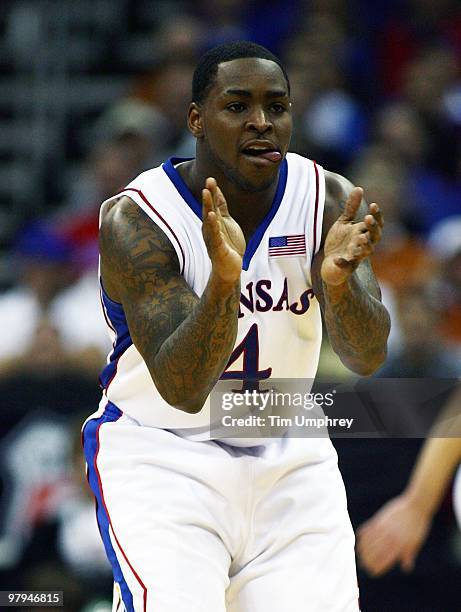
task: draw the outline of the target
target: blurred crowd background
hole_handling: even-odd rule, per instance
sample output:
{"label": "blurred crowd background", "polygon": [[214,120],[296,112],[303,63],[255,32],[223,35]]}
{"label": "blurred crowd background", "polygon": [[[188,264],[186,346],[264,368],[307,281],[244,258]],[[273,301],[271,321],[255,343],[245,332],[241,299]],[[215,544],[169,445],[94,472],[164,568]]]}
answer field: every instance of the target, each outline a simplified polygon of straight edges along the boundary
{"label": "blurred crowd background", "polygon": [[[103,612],[110,609],[111,581],[95,524],[93,504],[84,483],[78,432],[84,417],[95,410],[99,397],[97,378],[110,347],[99,305],[97,274],[97,234],[99,205],[141,172],[173,155],[194,156],[194,141],[185,126],[192,72],[200,53],[221,42],[246,38],[264,45],[280,56],[291,79],[295,130],[291,148],[364,187],[368,202],[377,201],[385,212],[385,234],[372,260],[393,322],[388,361],[377,376],[458,378],[461,371],[461,4],[456,0],[194,0],[2,0],[0,7],[0,387],[0,588],[65,590],[65,612]],[[375,582],[359,572],[363,612],[411,610],[448,612],[460,610],[461,546],[448,498],[413,574],[405,577],[397,571]],[[348,492],[352,520],[355,527],[404,486],[420,440],[339,440],[337,446]],[[325,343],[321,363],[321,376],[335,380],[349,376]]]}

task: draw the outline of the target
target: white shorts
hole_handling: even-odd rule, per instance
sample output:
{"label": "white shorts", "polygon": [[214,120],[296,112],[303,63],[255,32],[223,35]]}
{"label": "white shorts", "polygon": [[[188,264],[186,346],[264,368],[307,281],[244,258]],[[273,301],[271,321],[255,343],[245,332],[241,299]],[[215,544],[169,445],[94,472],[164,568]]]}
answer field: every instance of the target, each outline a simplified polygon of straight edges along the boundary
{"label": "white shorts", "polygon": [[266,446],[247,448],[232,447],[215,441],[197,442],[184,439],[168,431],[140,426],[109,404],[102,417],[89,419],[85,425],[83,435],[89,481],[97,500],[97,514],[101,533],[114,574],[114,611],[191,612],[353,612],[359,611],[354,549],[354,536],[347,512],[345,490],[337,465],[336,451],[328,438],[274,440]]}

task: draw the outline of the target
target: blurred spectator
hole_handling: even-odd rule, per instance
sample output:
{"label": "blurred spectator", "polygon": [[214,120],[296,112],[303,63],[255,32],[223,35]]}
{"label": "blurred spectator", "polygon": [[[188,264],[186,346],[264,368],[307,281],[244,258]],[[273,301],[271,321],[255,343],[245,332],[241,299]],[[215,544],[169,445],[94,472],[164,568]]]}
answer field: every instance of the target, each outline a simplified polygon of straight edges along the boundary
{"label": "blurred spectator", "polygon": [[33,367],[35,359],[32,349],[38,349],[38,358],[45,356],[46,367],[51,365],[50,355],[40,349],[42,339],[49,345],[57,363],[61,362],[62,352],[56,331],[51,328],[47,318],[49,308],[57,294],[70,285],[74,278],[71,262],[71,246],[43,222],[28,227],[19,236],[15,249],[18,283],[15,287],[0,296],[0,313],[4,326],[3,341],[0,348],[0,369],[13,365],[10,361],[23,358],[26,363],[28,356]]}
{"label": "blurred spectator", "polygon": [[395,3],[382,3],[377,12],[378,17],[374,23],[375,27],[378,31],[375,40],[375,51],[378,61],[378,81],[383,84],[385,93],[390,96],[400,93],[407,65],[429,44],[442,44],[448,48],[452,48],[458,57],[461,57],[460,51],[461,29],[461,10],[457,0],[442,0],[435,2],[428,0],[406,0]]}
{"label": "blurred spectator", "polygon": [[409,169],[402,163],[402,156],[393,147],[368,147],[351,168],[350,175],[353,181],[364,188],[367,202],[377,201],[382,208],[385,220],[383,239],[376,249],[372,258],[373,268],[381,284],[386,305],[390,308],[393,324],[391,334],[391,345],[395,344],[398,327],[397,317],[393,316],[394,311],[393,304],[398,295],[410,287],[417,287],[421,288],[427,284],[435,273],[437,268],[437,261],[421,239],[408,231],[407,224],[409,213],[406,195],[406,181]]}
{"label": "blurred spectator", "polygon": [[410,168],[421,166],[424,162],[429,144],[429,139],[421,120],[414,108],[400,101],[385,106],[376,113],[376,140],[397,158],[401,162]]}
{"label": "blurred spectator", "polygon": [[81,174],[72,186],[66,202],[65,214],[91,209],[93,213],[96,206],[122,188],[144,167],[148,156],[151,152],[156,131],[156,123],[151,111],[136,105],[134,101],[126,100],[114,107],[99,120],[93,131],[93,142],[84,164]]}
{"label": "blurred spectator", "polygon": [[293,72],[295,76],[293,96],[297,121],[294,134],[294,150],[309,157],[314,158],[332,170],[340,171],[362,147],[365,142],[367,126],[367,118],[359,102],[345,87],[344,72],[345,31],[339,16],[319,8],[318,12],[309,15],[302,28],[298,25],[297,34],[285,44],[284,54],[289,75]]}
{"label": "blurred spectator", "polygon": [[[150,126],[145,115],[139,116],[128,106],[111,109],[111,115],[106,117],[96,130],[97,134],[105,134],[110,131],[112,140],[97,140],[89,155],[80,178],[76,183],[66,205],[54,218],[54,223],[60,235],[72,245],[73,253],[73,263],[80,272],[88,270],[96,277],[95,271],[98,264],[98,243],[99,211],[101,203],[121,190],[145,167],[147,157],[151,151],[152,134],[149,133]],[[94,290],[98,292],[97,285]]]}
{"label": "blurred spectator", "polygon": [[[151,137],[153,145],[147,159],[149,167],[156,165],[171,155],[195,155],[195,142],[187,129],[185,121],[191,97],[190,85],[196,57],[187,53],[183,55],[166,55],[158,59],[151,73],[138,78],[134,84],[132,90],[127,99],[118,101],[105,118],[108,124],[111,114],[120,114],[120,107],[137,108],[138,113],[144,112],[147,120],[149,111],[151,115],[152,132]],[[116,121],[112,129],[117,129]],[[125,116],[129,119],[129,113]]]}
{"label": "blurred spectator", "polygon": [[405,71],[402,93],[410,105],[415,109],[424,125],[429,139],[430,146],[427,151],[425,163],[429,170],[442,172],[451,177],[455,177],[458,142],[456,128],[444,104],[444,98],[452,89],[457,87],[459,70],[456,56],[449,48],[441,46],[435,46],[424,51],[408,64]]}
{"label": "blurred spectator", "polygon": [[[460,210],[461,194],[461,171],[458,177],[448,177],[433,169],[428,168],[427,170],[422,169],[411,174],[408,182],[407,197],[410,204],[411,213],[414,217],[415,229],[423,234],[427,234],[435,224],[450,216],[458,214]],[[457,164],[458,173],[461,168],[461,145],[460,150],[453,153],[452,164]]]}
{"label": "blurred spectator", "polygon": [[441,262],[441,273],[429,287],[434,300],[440,312],[440,331],[445,342],[451,349],[455,349],[461,361],[461,215],[448,218],[436,225],[429,236],[428,246]]}
{"label": "blurred spectator", "polygon": [[[195,14],[177,12],[174,19],[164,19],[161,23],[155,34],[153,41],[153,50],[154,56],[160,60],[170,56],[197,58],[205,45],[204,41],[207,35],[207,29],[205,21],[220,4],[220,3],[211,6],[207,5],[205,13],[201,19]],[[196,13],[200,13],[200,4],[195,4],[193,8]]]}
{"label": "blurred spectator", "polygon": [[249,38],[250,34],[249,30],[245,23],[245,19],[248,9],[248,3],[244,0],[220,0],[220,2],[210,3],[205,0],[198,0],[195,4],[195,10],[202,22],[211,27],[207,27],[203,39],[203,47],[210,48],[219,44],[236,40]]}
{"label": "blurred spectator", "polygon": [[395,354],[389,356],[384,366],[379,370],[378,375],[382,377],[395,378],[455,378],[459,377],[461,362],[457,361],[445,348],[438,332],[439,314],[432,304],[427,295],[416,289],[407,291],[399,296],[397,307],[399,323],[402,334],[400,350]]}
{"label": "blurred spectator", "polygon": [[75,368],[94,376],[104,362],[104,357],[111,345],[103,330],[104,326],[95,286],[93,291],[87,292],[84,279],[78,284],[72,285],[75,275],[72,259],[72,247],[69,241],[61,236],[49,223],[41,222],[27,227],[20,235],[16,244],[15,254],[18,273],[18,284],[0,296],[0,315],[4,324],[3,339],[0,350],[0,376],[10,375],[15,371],[39,372],[45,376]]}

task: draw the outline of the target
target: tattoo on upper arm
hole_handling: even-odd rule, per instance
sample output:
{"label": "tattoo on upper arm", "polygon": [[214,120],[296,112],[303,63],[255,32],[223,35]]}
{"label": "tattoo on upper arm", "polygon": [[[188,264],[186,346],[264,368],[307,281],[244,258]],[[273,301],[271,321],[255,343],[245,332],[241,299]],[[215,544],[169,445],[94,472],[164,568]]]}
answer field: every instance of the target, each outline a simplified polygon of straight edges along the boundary
{"label": "tattoo on upper arm", "polygon": [[103,261],[103,265],[111,271],[110,277],[117,275],[121,291],[135,291],[141,294],[152,294],[156,285],[165,283],[179,267],[174,249],[164,234],[147,216],[137,205],[124,205],[123,211],[114,212],[117,217],[107,230],[103,222],[100,235],[100,244]]}
{"label": "tattoo on upper arm", "polygon": [[173,247],[163,232],[147,216],[136,204],[123,202],[119,210],[113,210],[113,218],[102,224],[100,235],[100,247],[102,258],[102,267],[104,282],[117,289],[117,293],[124,307],[131,335],[145,357],[153,356],[164,340],[185,318],[198,300],[179,273],[179,263]]}

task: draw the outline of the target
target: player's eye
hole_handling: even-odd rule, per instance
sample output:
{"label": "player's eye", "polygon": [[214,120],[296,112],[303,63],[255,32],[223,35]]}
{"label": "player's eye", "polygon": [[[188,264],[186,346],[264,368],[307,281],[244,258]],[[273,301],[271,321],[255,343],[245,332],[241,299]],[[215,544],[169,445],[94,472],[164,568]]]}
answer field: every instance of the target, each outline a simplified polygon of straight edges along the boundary
{"label": "player's eye", "polygon": [[231,111],[236,113],[241,112],[245,109],[245,107],[242,103],[238,102],[235,102],[228,105],[227,104],[227,109]]}
{"label": "player's eye", "polygon": [[277,113],[282,113],[286,111],[286,106],[280,103],[274,103],[271,107],[272,110]]}

